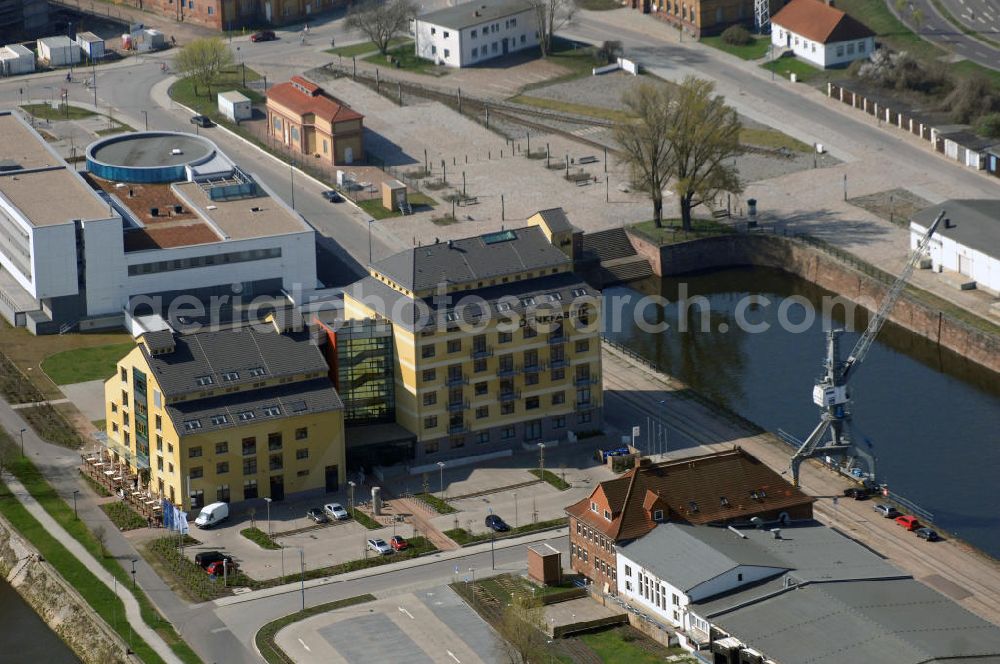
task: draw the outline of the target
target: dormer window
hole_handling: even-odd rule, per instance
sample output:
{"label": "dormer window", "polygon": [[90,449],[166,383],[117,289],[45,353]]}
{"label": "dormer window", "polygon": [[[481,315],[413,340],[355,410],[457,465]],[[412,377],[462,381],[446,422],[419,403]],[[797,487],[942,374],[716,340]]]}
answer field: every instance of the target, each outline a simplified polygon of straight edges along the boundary
{"label": "dormer window", "polygon": [[239,379],[239,373],[234,371],[232,372],[227,372],[222,374],[223,381],[230,382],[235,381]]}
{"label": "dormer window", "polygon": [[211,418],[211,423],[216,426],[224,425],[228,423],[228,417],[222,413],[218,415],[213,415]]}
{"label": "dormer window", "polygon": [[204,375],[196,378],[196,384],[199,386],[204,386],[213,385],[214,381],[211,375]]}
{"label": "dormer window", "polygon": [[262,376],[266,374],[266,370],[262,367],[254,367],[249,370],[249,375],[252,377],[258,377]]}
{"label": "dormer window", "polygon": [[281,414],[280,406],[273,405],[275,406],[268,406],[263,408],[263,415],[272,417],[277,416]]}
{"label": "dormer window", "polygon": [[239,419],[242,421],[247,421],[252,420],[256,417],[253,411],[243,411],[238,414]]}
{"label": "dormer window", "polygon": [[653,519],[658,522],[663,521],[663,510],[655,510],[653,513]]}
{"label": "dormer window", "polygon": [[607,521],[611,521],[612,517],[612,513],[608,510],[604,510],[604,517]]}
{"label": "dormer window", "polygon": [[193,431],[202,428],[201,421],[196,419],[194,420],[189,420],[184,422],[184,427],[186,431]]}
{"label": "dormer window", "polygon": [[590,507],[591,511],[595,513],[598,513],[598,507],[596,502],[591,502]]}

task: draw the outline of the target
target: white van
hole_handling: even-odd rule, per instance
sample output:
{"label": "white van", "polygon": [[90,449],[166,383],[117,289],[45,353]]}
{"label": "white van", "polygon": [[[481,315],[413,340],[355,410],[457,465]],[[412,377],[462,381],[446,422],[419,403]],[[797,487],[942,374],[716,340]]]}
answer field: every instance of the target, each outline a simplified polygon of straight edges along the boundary
{"label": "white van", "polygon": [[195,525],[201,528],[210,528],[220,523],[229,517],[229,504],[222,502],[217,502],[204,506],[195,521]]}

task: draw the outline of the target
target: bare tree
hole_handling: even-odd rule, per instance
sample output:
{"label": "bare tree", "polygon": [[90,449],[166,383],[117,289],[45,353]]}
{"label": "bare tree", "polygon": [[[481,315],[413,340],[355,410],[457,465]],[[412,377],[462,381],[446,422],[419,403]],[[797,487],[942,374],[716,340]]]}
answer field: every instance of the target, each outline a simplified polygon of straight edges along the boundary
{"label": "bare tree", "polygon": [[386,55],[391,41],[395,37],[408,29],[410,20],[417,14],[417,6],[409,0],[366,0],[354,6],[349,12],[345,25],[350,30],[360,32],[368,38],[377,48],[382,55]]}
{"label": "bare tree", "polygon": [[671,170],[674,191],[678,198],[683,230],[691,230],[691,210],[714,199],[721,193],[740,193],[743,189],[733,159],[744,151],[740,143],[741,123],[735,110],[727,105],[722,97],[714,94],[714,82],[688,76],[677,90],[672,110],[675,117],[669,135],[673,148],[673,166]]}
{"label": "bare tree", "polygon": [[530,0],[532,5],[535,9],[536,15],[541,55],[545,57],[551,53],[552,45],[552,40],[556,32],[567,25],[572,19],[577,9],[575,0]]}
{"label": "bare tree", "polygon": [[544,620],[542,603],[536,598],[524,596],[513,596],[509,605],[504,610],[499,621],[495,626],[501,639],[498,645],[499,655],[502,661],[512,664],[527,664],[538,661],[545,649],[546,638],[541,630]]}
{"label": "bare tree", "polygon": [[663,191],[668,184],[673,156],[672,144],[668,139],[672,116],[671,109],[672,95],[668,86],[643,83],[627,90],[622,99],[626,110],[633,119],[618,123],[614,128],[614,137],[623,154],[623,160],[629,169],[633,187],[647,191],[653,203],[654,221],[657,227],[662,227]]}
{"label": "bare tree", "polygon": [[102,557],[107,557],[108,553],[106,548],[107,542],[107,534],[103,525],[99,525],[94,528],[93,533],[94,538],[98,544],[100,552]]}
{"label": "bare tree", "polygon": [[181,74],[194,80],[196,95],[199,83],[206,88],[209,95],[211,94],[210,86],[222,72],[233,65],[234,60],[232,52],[220,37],[197,39],[189,43],[180,50],[175,59],[175,65]]}

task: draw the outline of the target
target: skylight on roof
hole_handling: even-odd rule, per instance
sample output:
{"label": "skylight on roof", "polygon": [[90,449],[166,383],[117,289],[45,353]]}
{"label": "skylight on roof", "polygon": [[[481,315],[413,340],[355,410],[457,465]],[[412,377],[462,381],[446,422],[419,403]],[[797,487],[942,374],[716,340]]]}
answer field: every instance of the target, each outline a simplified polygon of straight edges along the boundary
{"label": "skylight on roof", "polygon": [[307,406],[305,400],[300,400],[290,404],[290,407],[293,412],[302,412],[307,410]]}
{"label": "skylight on roof", "polygon": [[242,421],[248,421],[254,419],[255,415],[253,411],[243,411],[238,414],[239,419]]}
{"label": "skylight on roof", "polygon": [[265,416],[273,417],[281,415],[281,410],[279,406],[273,405],[271,406],[267,406],[262,409]]}
{"label": "skylight on roof", "polygon": [[211,418],[211,423],[216,426],[223,425],[228,423],[228,419],[227,415],[223,414],[213,415]]}
{"label": "skylight on roof", "polygon": [[553,293],[549,293],[546,297],[549,302],[561,301],[562,297],[561,293],[555,292]]}
{"label": "skylight on roof", "polygon": [[204,375],[196,378],[196,384],[200,386],[206,386],[211,385],[215,382],[211,375]]}
{"label": "skylight on roof", "polygon": [[259,377],[264,375],[267,373],[265,367],[254,367],[249,370],[249,375],[252,377]]}
{"label": "skylight on roof", "polygon": [[582,297],[587,295],[587,293],[585,289],[581,288],[575,288],[577,289],[573,289],[572,294],[575,297]]}
{"label": "skylight on roof", "polygon": [[190,431],[196,430],[202,428],[201,421],[197,419],[193,420],[188,420],[183,422],[185,430]]}
{"label": "skylight on roof", "polygon": [[239,379],[239,372],[234,371],[228,372],[222,374],[223,380],[227,382],[231,382]]}
{"label": "skylight on roof", "polygon": [[483,242],[488,245],[500,243],[514,240],[517,237],[515,232],[511,230],[502,231],[486,234],[482,236]]}

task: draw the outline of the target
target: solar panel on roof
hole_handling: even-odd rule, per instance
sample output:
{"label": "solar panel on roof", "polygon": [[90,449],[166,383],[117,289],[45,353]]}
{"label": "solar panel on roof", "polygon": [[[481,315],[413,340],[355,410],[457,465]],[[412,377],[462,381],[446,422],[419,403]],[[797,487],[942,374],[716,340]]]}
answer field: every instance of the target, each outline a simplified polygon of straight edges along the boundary
{"label": "solar panel on roof", "polygon": [[486,234],[482,236],[484,243],[488,245],[514,240],[517,237],[513,230],[507,230]]}

